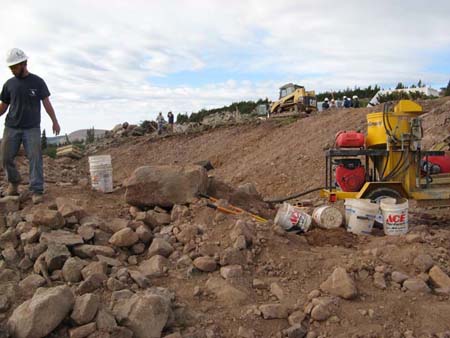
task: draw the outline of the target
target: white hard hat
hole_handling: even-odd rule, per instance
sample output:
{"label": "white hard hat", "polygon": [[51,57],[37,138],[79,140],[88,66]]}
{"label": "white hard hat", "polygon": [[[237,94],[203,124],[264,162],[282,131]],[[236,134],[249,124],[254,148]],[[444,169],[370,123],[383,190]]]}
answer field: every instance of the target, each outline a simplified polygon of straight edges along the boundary
{"label": "white hard hat", "polygon": [[355,95],[354,94],[353,99],[357,99],[358,97],[359,96]]}
{"label": "white hard hat", "polygon": [[14,48],[9,51],[8,52],[6,58],[6,63],[8,67],[11,66],[13,66],[20,63],[25,61],[29,59],[28,58],[26,54],[20,49],[16,48]]}
{"label": "white hard hat", "polygon": [[347,97],[348,96],[343,96],[343,99],[346,99]]}
{"label": "white hard hat", "polygon": [[324,101],[329,101],[329,99],[327,98],[325,98]]}

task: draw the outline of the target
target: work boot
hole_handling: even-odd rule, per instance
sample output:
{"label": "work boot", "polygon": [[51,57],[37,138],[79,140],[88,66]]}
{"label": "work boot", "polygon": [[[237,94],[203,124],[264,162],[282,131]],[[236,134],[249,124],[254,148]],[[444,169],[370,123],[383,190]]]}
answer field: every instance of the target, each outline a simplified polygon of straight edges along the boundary
{"label": "work boot", "polygon": [[39,204],[43,202],[43,194],[35,193],[33,193],[32,198],[33,205],[34,204]]}
{"label": "work boot", "polygon": [[11,196],[18,196],[19,194],[19,188],[18,190],[19,185],[14,183],[9,183],[8,186],[6,193],[6,195]]}

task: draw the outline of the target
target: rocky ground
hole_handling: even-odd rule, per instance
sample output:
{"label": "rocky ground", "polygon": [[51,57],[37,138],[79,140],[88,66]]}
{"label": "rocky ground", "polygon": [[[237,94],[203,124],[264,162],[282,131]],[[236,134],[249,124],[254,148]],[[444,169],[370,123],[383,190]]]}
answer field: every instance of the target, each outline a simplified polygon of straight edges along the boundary
{"label": "rocky ground", "polygon": [[[327,230],[316,227],[302,235],[287,233],[273,223],[274,207],[263,202],[263,197],[283,196],[320,185],[323,179],[323,148],[332,143],[334,134],[340,129],[353,129],[364,124],[367,109],[332,111],[296,121],[258,121],[159,138],[148,134],[110,137],[90,150],[99,154],[110,153],[113,159],[115,190],[108,195],[90,190],[87,160],[45,159],[47,193],[43,204],[33,205],[26,195],[0,199],[0,337],[235,337],[438,337],[450,337],[450,235],[449,208],[410,208],[410,232],[405,236],[387,237],[379,229],[371,236],[356,236],[341,229]],[[445,137],[444,117],[450,116],[449,100],[441,99],[426,105],[425,129],[432,131],[433,138],[424,139],[431,145],[438,141],[440,132]],[[247,214],[229,215],[208,207],[209,200],[196,196],[199,191],[219,198],[218,206],[229,207],[231,203],[266,218],[268,222],[259,222]],[[208,159],[216,169],[207,172],[200,167],[187,164]],[[19,166],[25,180],[21,190],[26,190],[26,159],[18,158]],[[325,202],[314,195],[308,197],[308,204],[319,205]]]}

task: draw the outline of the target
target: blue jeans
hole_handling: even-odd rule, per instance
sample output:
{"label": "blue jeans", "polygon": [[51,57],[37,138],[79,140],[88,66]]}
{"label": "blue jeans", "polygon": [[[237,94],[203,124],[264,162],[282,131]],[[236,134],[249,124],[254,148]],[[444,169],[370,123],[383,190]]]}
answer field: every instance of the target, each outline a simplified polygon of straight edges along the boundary
{"label": "blue jeans", "polygon": [[2,159],[2,164],[5,171],[9,183],[18,184],[21,180],[20,174],[17,170],[14,159],[16,157],[22,142],[29,162],[30,190],[35,193],[42,194],[44,189],[43,164],[41,146],[41,133],[40,128],[21,129],[9,128],[5,126],[1,147]]}

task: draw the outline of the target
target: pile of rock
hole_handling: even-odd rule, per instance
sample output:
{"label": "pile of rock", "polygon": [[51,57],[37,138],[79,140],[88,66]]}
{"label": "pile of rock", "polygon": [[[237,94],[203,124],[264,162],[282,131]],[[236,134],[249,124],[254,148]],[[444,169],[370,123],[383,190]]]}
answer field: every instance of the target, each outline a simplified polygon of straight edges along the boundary
{"label": "pile of rock", "polygon": [[[446,298],[450,289],[450,279],[445,272],[446,264],[420,252],[410,259],[411,269],[403,269],[382,263],[380,250],[376,249],[331,270],[324,268],[325,276],[311,288],[293,292],[293,285],[298,286],[304,273],[295,271],[286,259],[272,256],[270,249],[283,243],[307,250],[307,255],[314,255],[305,237],[283,232],[279,237],[271,222],[259,223],[246,214],[228,216],[207,207],[208,200],[197,197],[199,193],[211,193],[256,210],[264,205],[253,186],[244,185],[233,191],[209,179],[203,166],[186,166],[150,166],[138,168],[125,183],[125,199],[130,204],[129,213],[118,218],[103,219],[87,213],[78,202],[67,198],[57,198],[54,203],[23,210],[20,201],[14,198],[0,200],[2,215],[0,221],[0,321],[13,337],[43,337],[49,335],[65,337],[260,337],[260,331],[254,324],[270,325],[268,320],[278,324],[277,337],[317,337],[324,327],[349,325],[343,310],[351,304],[364,300],[367,288],[373,287],[371,291],[385,290],[426,293],[426,297]],[[232,320],[249,319],[248,326],[242,321],[234,328],[223,328],[205,313],[198,312],[175,296],[175,288],[182,283],[188,285],[180,292],[184,298],[187,290],[193,303],[209,303],[228,317],[234,308]],[[377,311],[360,309],[360,313],[368,319],[376,318]],[[216,204],[226,206],[228,201],[220,200]]]}
{"label": "pile of rock", "polygon": [[436,264],[431,256],[427,254],[418,254],[413,261],[415,272],[412,276],[401,271],[396,270],[391,267],[387,267],[383,265],[375,267],[375,272],[373,278],[374,286],[380,289],[385,289],[389,286],[407,292],[407,291],[417,293],[428,293],[432,292],[438,295],[450,295],[450,277]]}
{"label": "pile of rock", "polygon": [[203,118],[202,123],[204,125],[215,127],[222,125],[231,124],[241,123],[246,120],[249,116],[245,115],[242,115],[237,109],[234,111],[228,111],[220,112],[213,114],[207,116]]}
{"label": "pile of rock", "polygon": [[[206,192],[208,181],[206,170],[199,165],[180,167],[146,167],[137,169],[126,183],[126,199],[131,205],[129,218],[102,219],[86,213],[78,201],[67,198],[57,198],[53,204],[34,207],[31,212],[24,213],[17,198],[5,198],[0,201],[3,215],[0,219],[0,247],[3,260],[0,260],[0,290],[6,290],[0,299],[0,317],[8,315],[7,326],[12,337],[43,337],[51,333],[61,336],[82,337],[161,337],[163,331],[175,331],[179,319],[185,325],[183,304],[175,302],[175,295],[166,288],[152,287],[154,279],[164,277],[176,271],[184,271],[186,278],[217,272],[221,277],[211,276],[203,287],[196,291],[199,297],[213,297],[224,301],[238,304],[248,300],[248,291],[232,283],[242,277],[258,251],[261,239],[256,230],[269,226],[257,224],[248,217],[237,217],[228,237],[226,247],[208,241],[208,227],[193,221],[192,213],[203,208],[214,215],[213,210],[205,206],[206,202],[196,197],[199,192]],[[212,223],[223,221],[224,214],[218,213]]]}
{"label": "pile of rock", "polygon": [[128,122],[124,122],[124,123],[116,125],[112,130],[105,133],[105,138],[115,138],[131,136],[143,136],[144,134],[152,132],[156,130],[156,123],[149,122],[146,127],[130,124]]}

